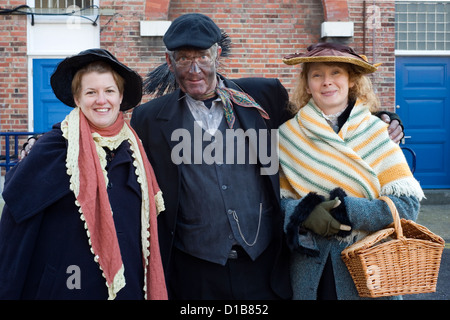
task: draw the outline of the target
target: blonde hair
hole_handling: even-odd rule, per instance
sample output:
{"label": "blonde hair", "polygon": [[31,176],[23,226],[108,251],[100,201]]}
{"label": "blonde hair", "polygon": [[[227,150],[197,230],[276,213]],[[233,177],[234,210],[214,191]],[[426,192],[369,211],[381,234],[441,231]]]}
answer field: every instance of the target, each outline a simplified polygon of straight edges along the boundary
{"label": "blonde hair", "polygon": [[[371,80],[365,75],[361,71],[357,66],[348,63],[330,62],[324,62],[328,65],[336,65],[347,70],[349,74],[349,82],[353,82],[354,86],[349,89],[348,97],[349,101],[356,101],[356,99],[361,99],[371,112],[377,111],[380,106],[380,102],[373,89]],[[298,83],[294,90],[290,105],[290,111],[295,114],[304,106],[305,106],[312,97],[307,91],[308,84],[307,79],[308,72],[311,65],[311,63],[303,63],[301,72],[299,74]]]}

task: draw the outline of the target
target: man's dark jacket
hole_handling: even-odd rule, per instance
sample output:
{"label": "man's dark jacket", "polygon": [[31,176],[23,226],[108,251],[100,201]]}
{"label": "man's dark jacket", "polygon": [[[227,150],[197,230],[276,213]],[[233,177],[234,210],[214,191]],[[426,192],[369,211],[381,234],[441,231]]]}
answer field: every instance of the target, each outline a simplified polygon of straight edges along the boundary
{"label": "man's dark jacket", "polygon": [[[179,209],[182,164],[176,166],[171,159],[171,149],[180,142],[171,140],[171,136],[174,130],[181,128],[183,122],[181,109],[184,103],[184,93],[178,89],[172,93],[150,101],[134,109],[131,124],[141,139],[148,156],[156,174],[159,185],[163,193],[166,210],[160,214],[158,220],[159,238],[164,268],[167,278],[170,270],[170,258],[174,240],[177,216]],[[287,91],[281,84],[278,79],[250,78],[233,80],[223,79],[226,87],[246,92],[268,112],[270,120],[264,120],[256,109],[234,105],[234,111],[243,130],[253,129],[257,130],[262,129],[276,129],[290,117],[287,107],[289,99]],[[271,283],[273,289],[282,299],[288,299],[292,296],[289,275],[289,253],[285,244],[283,226],[284,219],[280,210],[280,191],[278,174],[264,177],[272,194],[273,204],[278,214],[274,215],[273,225],[275,230],[273,239],[279,246],[278,254],[274,261]]]}

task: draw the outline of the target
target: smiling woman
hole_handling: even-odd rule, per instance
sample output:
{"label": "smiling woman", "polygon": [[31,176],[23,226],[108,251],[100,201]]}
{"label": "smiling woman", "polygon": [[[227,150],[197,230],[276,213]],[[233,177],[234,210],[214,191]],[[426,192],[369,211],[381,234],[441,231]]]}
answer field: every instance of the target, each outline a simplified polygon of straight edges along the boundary
{"label": "smiling woman", "polygon": [[349,80],[349,73],[346,68],[338,65],[331,66],[331,67],[324,63],[311,63],[308,72],[308,85],[306,91],[311,94],[314,100],[324,114],[328,115],[340,113],[347,107],[348,101],[348,94],[349,88],[353,87],[354,83]]}
{"label": "smiling woman", "polygon": [[57,98],[73,109],[62,122],[54,125],[53,130],[43,135],[33,146],[33,151],[11,170],[6,180],[4,192],[5,205],[0,224],[0,284],[0,299],[166,299],[167,295],[158,242],[156,216],[164,207],[161,193],[152,169],[140,140],[124,119],[123,111],[133,108],[140,102],[142,94],[142,79],[137,73],[121,63],[108,51],[101,49],[89,49],[62,61],[57,67],[51,78],[51,85]]}
{"label": "smiling woman", "polygon": [[119,114],[123,97],[124,79],[107,64],[103,62],[94,62],[77,72],[72,83],[72,90],[74,93],[74,99],[76,104],[82,111],[93,126],[100,128],[104,128],[113,124],[116,120]]}
{"label": "smiling woman", "polygon": [[352,48],[334,43],[320,43],[308,47],[307,53],[297,53],[286,57],[284,62],[291,65],[303,63],[299,83],[294,94],[295,116],[280,127],[280,179],[282,202],[286,218],[285,229],[290,247],[293,251],[291,270],[294,299],[316,299],[320,300],[355,299],[359,297],[351,277],[340,256],[342,250],[366,234],[383,228],[393,220],[390,211],[379,197],[386,194],[396,203],[402,218],[416,220],[420,202],[424,195],[419,183],[413,176],[399,146],[390,139],[386,124],[370,113],[379,103],[366,74],[376,71],[376,66],[369,64],[365,58],[356,54]]}

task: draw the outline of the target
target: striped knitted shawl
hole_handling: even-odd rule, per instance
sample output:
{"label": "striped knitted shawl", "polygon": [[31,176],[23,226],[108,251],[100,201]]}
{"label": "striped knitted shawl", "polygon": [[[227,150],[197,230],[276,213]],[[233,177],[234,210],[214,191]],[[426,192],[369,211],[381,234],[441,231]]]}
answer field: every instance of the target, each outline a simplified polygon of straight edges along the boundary
{"label": "striped knitted shawl", "polygon": [[286,197],[298,199],[313,191],[326,197],[333,188],[340,187],[345,190],[348,196],[372,199],[377,199],[380,195],[409,196],[415,196],[420,200],[425,196],[419,184],[412,174],[400,147],[389,138],[386,124],[376,117],[372,116],[368,108],[358,99],[348,119],[339,132],[335,133],[324,117],[321,111],[311,99],[307,105],[300,109],[296,116],[280,127],[280,179],[282,197]]}

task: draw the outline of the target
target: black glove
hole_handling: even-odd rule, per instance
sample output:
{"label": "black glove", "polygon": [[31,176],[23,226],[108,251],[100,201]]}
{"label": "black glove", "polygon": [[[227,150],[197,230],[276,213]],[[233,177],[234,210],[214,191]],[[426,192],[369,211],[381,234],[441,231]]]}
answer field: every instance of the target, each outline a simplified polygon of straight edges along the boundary
{"label": "black glove", "polygon": [[42,135],[40,134],[35,134],[27,139],[27,142],[24,143],[20,154],[19,156],[19,160],[21,160],[27,156],[31,150],[34,144],[39,138]]}

